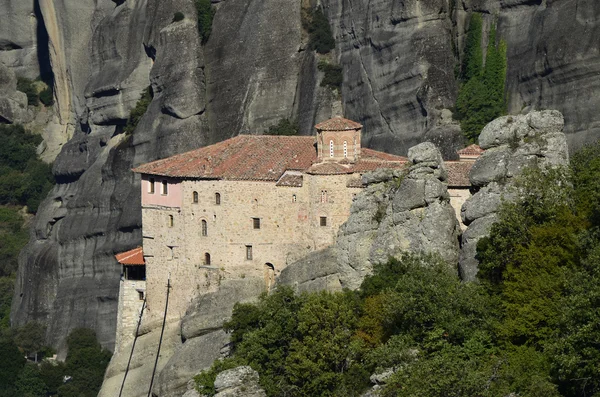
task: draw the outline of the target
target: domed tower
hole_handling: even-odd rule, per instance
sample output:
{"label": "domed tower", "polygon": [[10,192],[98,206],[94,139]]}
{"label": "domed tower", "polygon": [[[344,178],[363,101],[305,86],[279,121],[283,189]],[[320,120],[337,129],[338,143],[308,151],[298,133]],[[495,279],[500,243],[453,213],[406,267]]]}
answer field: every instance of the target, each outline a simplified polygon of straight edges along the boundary
{"label": "domed tower", "polygon": [[349,162],[355,162],[359,159],[361,150],[361,133],[362,125],[356,122],[338,116],[316,125],[317,135],[317,144],[318,158],[320,162],[329,161],[340,161],[345,160]]}

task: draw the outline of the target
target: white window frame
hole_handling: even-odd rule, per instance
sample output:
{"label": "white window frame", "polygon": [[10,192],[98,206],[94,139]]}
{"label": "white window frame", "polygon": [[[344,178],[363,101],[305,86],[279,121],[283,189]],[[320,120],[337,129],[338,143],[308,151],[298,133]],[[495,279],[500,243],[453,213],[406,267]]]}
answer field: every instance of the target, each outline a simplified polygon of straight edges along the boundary
{"label": "white window frame", "polygon": [[330,140],[330,145],[329,143],[330,151],[330,157],[334,157],[334,145],[333,140]]}

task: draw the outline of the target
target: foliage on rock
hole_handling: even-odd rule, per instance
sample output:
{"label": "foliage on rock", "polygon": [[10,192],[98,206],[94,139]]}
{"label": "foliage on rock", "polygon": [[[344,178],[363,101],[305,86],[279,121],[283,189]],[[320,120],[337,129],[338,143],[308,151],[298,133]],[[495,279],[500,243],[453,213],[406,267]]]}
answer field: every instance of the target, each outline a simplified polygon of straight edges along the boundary
{"label": "foliage on rock", "polygon": [[298,123],[295,121],[291,121],[286,118],[281,118],[277,124],[270,127],[264,131],[264,134],[269,135],[291,136],[298,135],[299,127]]}
{"label": "foliage on rock", "polygon": [[207,42],[209,38],[212,31],[212,24],[214,16],[216,11],[213,7],[210,0],[195,0],[195,4],[197,13],[198,29],[201,40],[203,44]]}
{"label": "foliage on rock", "polygon": [[505,95],[506,67],[506,44],[503,40],[497,41],[495,24],[491,27],[484,66],[481,46],[482,38],[482,16],[476,13],[471,16],[470,24],[466,39],[461,76],[462,82],[457,99],[455,116],[459,120],[464,134],[469,141],[476,142],[478,135],[486,124],[505,113],[506,104]]}
{"label": "foliage on rock", "polygon": [[153,96],[152,90],[150,86],[144,91],[141,97],[136,104],[136,106],[131,110],[130,115],[128,119],[124,129],[124,133],[128,134],[132,134],[143,116],[146,112],[152,100]]}
{"label": "foliage on rock", "polygon": [[343,82],[342,66],[334,64],[331,64],[325,61],[320,61],[317,68],[325,74],[319,86],[328,87],[334,89],[340,90]]}
{"label": "foliage on rock", "polygon": [[335,40],[333,36],[329,22],[321,7],[318,7],[313,10],[307,11],[303,14],[303,25],[309,34],[309,41],[308,45],[309,49],[314,50],[320,54],[326,54],[335,48]]}

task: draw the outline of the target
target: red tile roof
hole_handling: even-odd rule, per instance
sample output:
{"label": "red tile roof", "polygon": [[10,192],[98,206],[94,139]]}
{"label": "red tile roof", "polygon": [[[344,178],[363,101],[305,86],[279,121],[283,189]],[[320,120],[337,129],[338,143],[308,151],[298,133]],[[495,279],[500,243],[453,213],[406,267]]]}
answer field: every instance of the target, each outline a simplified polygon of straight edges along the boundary
{"label": "red tile roof", "polygon": [[[286,170],[294,170],[317,174],[330,175],[372,171],[378,168],[403,168],[407,158],[365,148],[361,149],[361,156],[358,162],[352,164],[348,161],[317,163],[316,142],[315,137],[296,136],[241,135],[219,143],[142,165],[132,170],[139,173],[184,178],[199,178],[237,180],[279,181]],[[282,185],[297,186],[303,182],[297,178],[283,178]]]}
{"label": "red tile roof", "polygon": [[137,248],[115,255],[118,262],[124,265],[145,265],[145,260],[144,260],[142,247],[137,247]]}
{"label": "red tile roof", "polygon": [[229,180],[252,180],[277,181],[286,170],[306,170],[317,158],[315,137],[310,136],[278,136],[256,135],[240,135],[233,138],[205,147],[142,165],[134,169],[133,172],[175,177],[224,179]]}
{"label": "red tile roof", "polygon": [[481,155],[484,151],[481,147],[475,144],[472,144],[458,151],[459,156],[477,156]]}
{"label": "red tile roof", "polygon": [[335,117],[320,123],[315,126],[316,130],[335,131],[353,130],[362,128],[362,125],[358,123],[351,120],[346,119],[339,116]]}
{"label": "red tile roof", "polygon": [[285,174],[277,181],[276,186],[297,187],[301,187],[303,184],[303,175]]}
{"label": "red tile roof", "polygon": [[469,174],[474,162],[464,161],[446,161],[445,165],[448,175],[448,187],[467,187],[471,186],[469,179]]}

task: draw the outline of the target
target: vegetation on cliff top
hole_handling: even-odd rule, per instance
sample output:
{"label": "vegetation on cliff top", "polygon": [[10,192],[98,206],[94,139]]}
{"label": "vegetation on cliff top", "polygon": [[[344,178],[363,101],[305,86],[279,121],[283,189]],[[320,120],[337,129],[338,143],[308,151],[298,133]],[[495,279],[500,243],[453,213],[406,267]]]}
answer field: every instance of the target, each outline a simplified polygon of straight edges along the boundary
{"label": "vegetation on cliff top", "polygon": [[238,365],[249,365],[259,372],[261,384],[269,396],[358,396],[368,388],[370,374],[389,372],[380,396],[504,396],[513,393],[520,396],[600,396],[600,353],[596,347],[600,336],[600,227],[600,143],[573,156],[570,170],[527,171],[517,186],[521,194],[516,202],[504,205],[489,237],[481,240],[477,250],[481,264],[478,283],[461,283],[453,268],[434,256],[406,256],[375,267],[373,275],[365,279],[358,292],[295,294],[286,286],[262,297],[257,304],[237,304],[226,328],[231,334],[233,354],[196,378],[198,387],[203,394],[214,395],[214,378],[219,371]]}
{"label": "vegetation on cliff top", "polygon": [[208,40],[212,31],[212,24],[214,16],[216,11],[212,5],[211,0],[195,0],[195,4],[197,13],[198,29],[202,44],[206,43]]}

